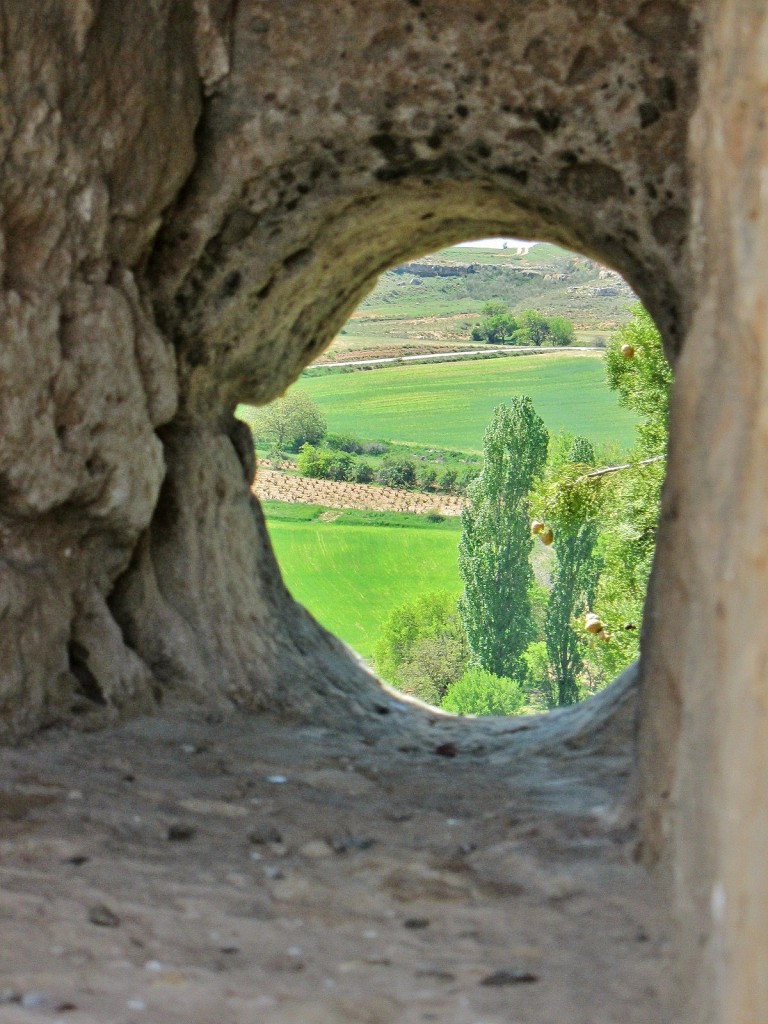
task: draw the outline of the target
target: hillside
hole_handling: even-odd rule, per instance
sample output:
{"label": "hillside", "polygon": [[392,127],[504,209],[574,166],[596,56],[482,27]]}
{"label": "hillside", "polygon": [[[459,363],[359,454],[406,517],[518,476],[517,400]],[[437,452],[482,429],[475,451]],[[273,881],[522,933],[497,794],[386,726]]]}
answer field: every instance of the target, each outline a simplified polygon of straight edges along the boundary
{"label": "hillside", "polygon": [[331,362],[354,356],[361,358],[385,354],[400,355],[470,346],[470,331],[488,299],[503,300],[515,313],[531,307],[547,315],[561,315],[571,320],[577,328],[577,344],[597,344],[629,318],[629,309],[638,299],[619,275],[584,257],[545,243],[537,243],[528,251],[453,247],[389,270],[382,275],[373,291],[363,301],[320,362]]}

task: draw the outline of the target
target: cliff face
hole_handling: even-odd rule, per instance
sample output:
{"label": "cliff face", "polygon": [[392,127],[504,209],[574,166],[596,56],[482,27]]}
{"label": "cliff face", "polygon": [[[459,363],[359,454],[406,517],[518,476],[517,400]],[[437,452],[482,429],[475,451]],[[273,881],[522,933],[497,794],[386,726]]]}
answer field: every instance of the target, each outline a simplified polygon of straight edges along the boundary
{"label": "cliff face", "polygon": [[[0,206],[0,537],[0,725],[7,739],[84,712],[104,718],[172,694],[357,722],[361,730],[426,728],[424,716],[390,698],[350,654],[294,604],[284,589],[248,485],[253,472],[250,440],[231,417],[237,401],[264,402],[281,392],[328,343],[381,270],[464,238],[499,234],[549,239],[602,260],[621,272],[655,316],[678,371],[669,477],[646,635],[639,763],[647,849],[673,863],[688,957],[680,992],[691,1021],[744,1021],[762,997],[755,956],[766,931],[766,891],[740,889],[767,837],[752,823],[734,855],[726,834],[766,802],[762,640],[745,628],[765,615],[766,468],[764,414],[766,200],[761,185],[768,159],[764,122],[766,15],[746,0],[690,5],[671,0],[585,5],[575,0],[494,0],[273,4],[249,0],[114,5],[97,0],[36,5],[0,2]],[[733,543],[733,519],[749,525]]]}

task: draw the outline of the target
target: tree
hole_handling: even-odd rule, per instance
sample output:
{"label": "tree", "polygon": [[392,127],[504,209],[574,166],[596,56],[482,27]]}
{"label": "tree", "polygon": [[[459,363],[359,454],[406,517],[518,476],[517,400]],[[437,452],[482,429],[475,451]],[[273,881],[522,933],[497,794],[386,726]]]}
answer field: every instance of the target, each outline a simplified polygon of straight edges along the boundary
{"label": "tree", "polygon": [[515,335],[518,325],[516,320],[504,303],[496,300],[490,300],[483,308],[484,318],[473,328],[472,335],[473,340],[484,340],[490,344],[506,344],[511,342]]}
{"label": "tree", "polygon": [[325,418],[318,406],[307,396],[298,391],[293,391],[258,411],[252,421],[252,430],[257,441],[267,442],[273,450],[298,452],[303,444],[317,445],[326,434],[327,426]]}
{"label": "tree", "polygon": [[603,565],[592,607],[605,627],[608,641],[590,641],[584,652],[584,671],[596,686],[612,678],[638,656],[641,619],[655,543],[666,454],[669,400],[673,377],[663,353],[661,338],[647,311],[637,305],[629,322],[610,341],[605,358],[609,386],[619,394],[620,403],[643,416],[637,428],[636,442],[626,461],[585,472],[586,467],[566,461],[539,484],[531,501],[535,518],[556,524],[555,537],[576,531],[585,523],[596,522],[600,531],[596,551]]}
{"label": "tree", "polygon": [[595,603],[601,618],[609,627],[612,642],[596,646],[593,656],[605,679],[611,678],[638,655],[642,613],[654,552],[667,445],[670,397],[673,380],[671,368],[665,358],[660,335],[647,310],[637,305],[628,323],[615,334],[606,351],[606,368],[609,386],[618,393],[621,404],[639,413],[643,417],[637,428],[636,441],[629,458],[630,469],[606,477],[607,492],[603,499],[601,553],[604,563]]}
{"label": "tree", "polygon": [[518,321],[518,327],[516,339],[520,344],[530,344],[539,347],[550,338],[550,328],[548,318],[533,310],[526,310],[520,314]]}
{"label": "tree", "polygon": [[380,636],[375,645],[373,654],[375,669],[393,685],[431,704],[438,705],[450,683],[460,678],[466,668],[468,651],[454,596],[445,591],[425,593],[393,609],[384,624]]}
{"label": "tree", "polygon": [[[583,667],[582,647],[584,642],[583,633],[573,628],[573,617],[591,609],[602,564],[594,552],[598,534],[595,518],[591,516],[578,522],[549,520],[554,528],[556,563],[553,573],[552,586],[547,603],[544,627],[551,691],[548,701],[551,707],[577,703],[581,696],[579,677]],[[567,456],[567,461],[585,471],[594,464],[594,449],[587,439],[580,437],[575,439]]]}
{"label": "tree", "polygon": [[556,316],[548,318],[548,325],[551,342],[553,346],[562,347],[568,346],[572,344],[575,338],[575,329],[572,322],[562,317]]}
{"label": "tree", "polygon": [[547,452],[548,432],[527,396],[520,396],[497,408],[483,438],[483,468],[479,476],[468,488],[469,501],[462,514],[462,532],[459,548],[459,571],[464,589],[459,601],[459,611],[474,660],[485,670],[521,682],[526,678],[526,663],[522,655],[533,636],[530,593],[533,575],[529,560],[532,543],[528,521],[527,496],[533,482],[543,468]]}

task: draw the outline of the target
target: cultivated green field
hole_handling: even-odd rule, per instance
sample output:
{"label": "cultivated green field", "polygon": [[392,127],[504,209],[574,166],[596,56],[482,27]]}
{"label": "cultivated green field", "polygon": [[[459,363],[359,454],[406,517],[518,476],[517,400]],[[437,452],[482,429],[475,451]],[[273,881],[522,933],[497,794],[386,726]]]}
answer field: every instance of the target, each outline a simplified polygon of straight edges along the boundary
{"label": "cultivated green field", "polygon": [[588,437],[594,443],[615,445],[623,452],[632,445],[636,416],[619,407],[615,396],[606,387],[602,359],[591,354],[557,353],[463,362],[403,365],[351,373],[330,372],[322,376],[302,378],[295,386],[316,401],[326,415],[330,432],[353,434],[361,439],[411,442],[464,451],[481,451],[482,435],[495,407],[513,395],[528,394],[551,432],[563,430]]}
{"label": "cultivated green field", "polygon": [[343,512],[331,521],[319,520],[317,516],[331,517],[338,514],[312,506],[286,506],[279,502],[265,502],[269,532],[288,588],[296,599],[307,607],[320,622],[369,660],[382,624],[392,608],[427,590],[460,591],[457,564],[457,547],[460,535],[460,523],[456,518],[433,526],[422,517],[407,515]]}

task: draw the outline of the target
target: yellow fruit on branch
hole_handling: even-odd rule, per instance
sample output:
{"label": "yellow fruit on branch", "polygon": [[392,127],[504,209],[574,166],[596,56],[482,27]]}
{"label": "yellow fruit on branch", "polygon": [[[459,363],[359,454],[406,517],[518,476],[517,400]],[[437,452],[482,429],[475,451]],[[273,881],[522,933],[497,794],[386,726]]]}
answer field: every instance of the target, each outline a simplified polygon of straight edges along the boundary
{"label": "yellow fruit on branch", "polygon": [[585,631],[591,634],[600,634],[603,630],[603,622],[593,613],[588,613],[585,619]]}
{"label": "yellow fruit on branch", "polygon": [[632,359],[635,355],[635,351],[633,346],[626,343],[622,345],[620,350],[623,357],[628,360]]}
{"label": "yellow fruit on branch", "polygon": [[541,521],[535,519],[531,521],[530,529],[532,534],[537,535],[541,533],[545,529],[545,524]]}
{"label": "yellow fruit on branch", "polygon": [[539,537],[543,544],[547,546],[552,545],[554,538],[554,534],[551,528],[546,527],[539,532]]}

